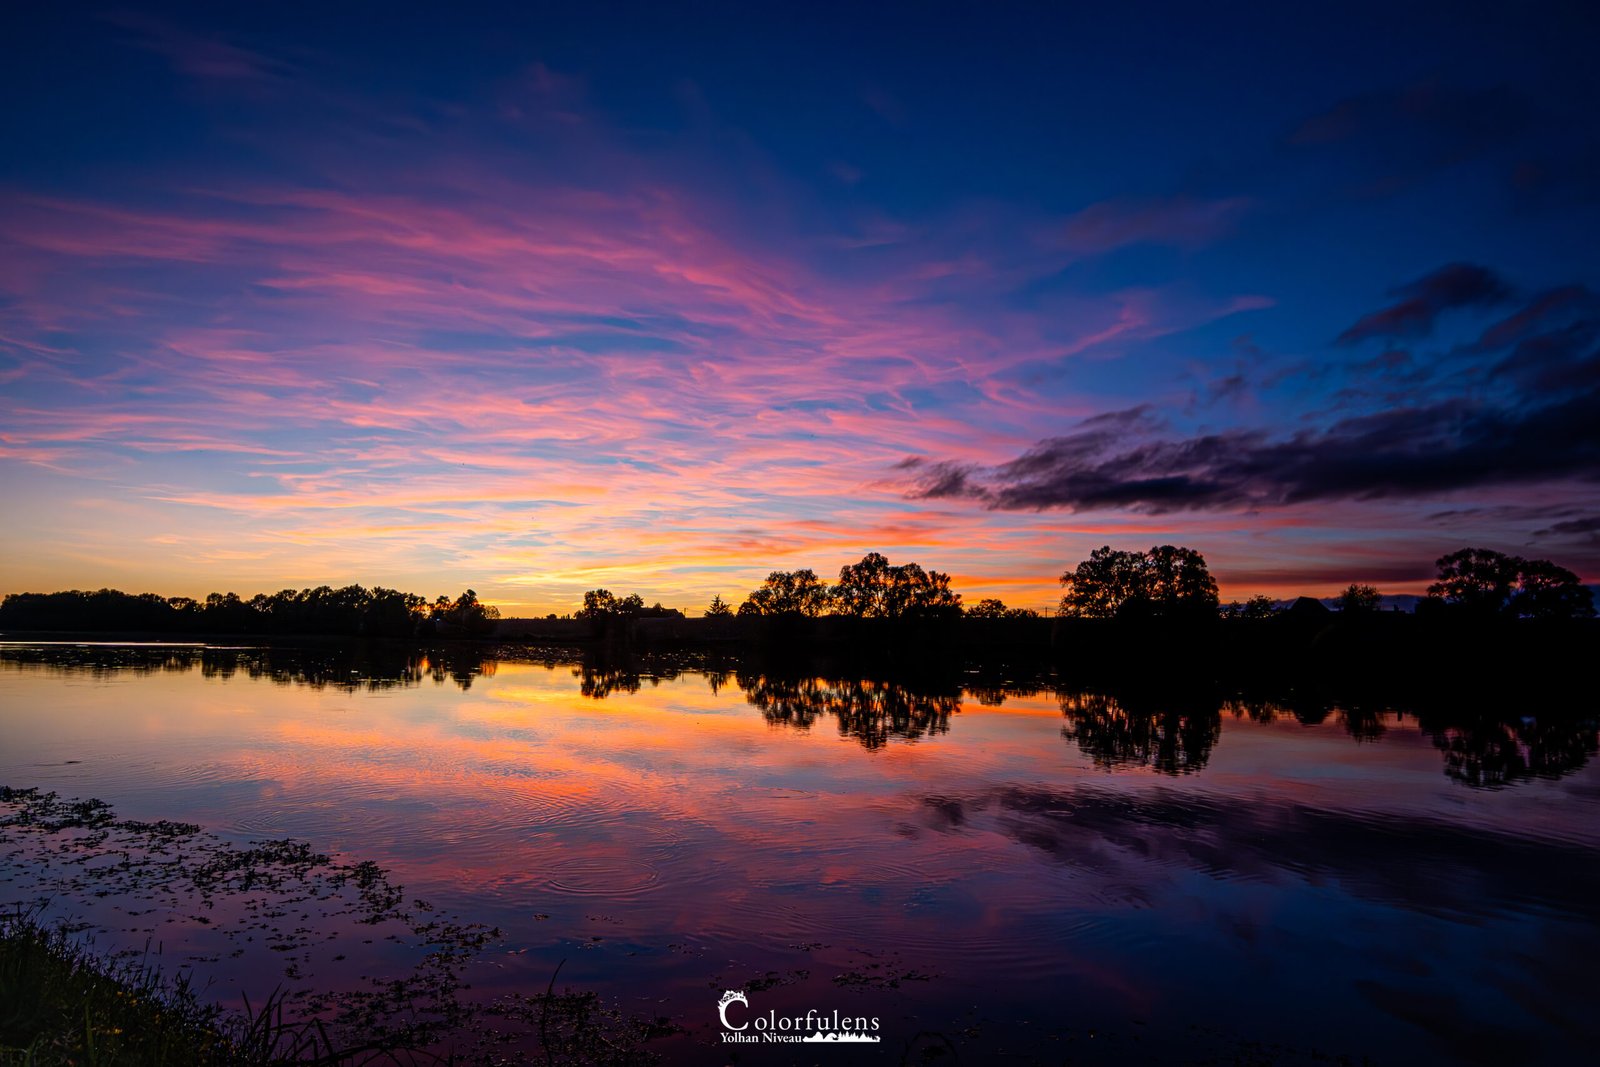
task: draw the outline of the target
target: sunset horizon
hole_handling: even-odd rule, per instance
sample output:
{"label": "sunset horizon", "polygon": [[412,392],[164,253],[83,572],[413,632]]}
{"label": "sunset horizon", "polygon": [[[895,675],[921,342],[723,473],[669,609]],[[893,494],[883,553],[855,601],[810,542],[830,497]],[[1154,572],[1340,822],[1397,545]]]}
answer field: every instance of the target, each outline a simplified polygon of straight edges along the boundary
{"label": "sunset horizon", "polygon": [[[156,13],[35,9],[18,15],[30,45],[0,78],[35,103],[0,119],[13,151],[0,169],[0,465],[10,513],[0,593],[107,587],[185,596],[357,583],[437,594],[470,586],[508,615],[567,614],[596,586],[699,612],[712,596],[741,597],[770,571],[811,568],[826,577],[872,550],[949,573],[962,595],[1049,609],[1061,575],[1095,548],[1184,544],[1204,552],[1225,598],[1331,596],[1351,581],[1420,596],[1439,556],[1467,545],[1548,560],[1600,581],[1600,391],[1595,388],[1597,208],[1577,86],[1594,80],[1560,18],[1395,16],[1381,44],[1340,14],[1166,12],[1162,39],[1189,41],[1159,66],[1115,61],[1148,33],[1149,17],[1083,11],[928,21],[909,45],[893,8],[851,19],[736,11],[702,24],[643,9],[619,20],[550,7],[443,25],[405,14],[221,12],[178,6]],[[69,60],[82,79],[51,80]]]}

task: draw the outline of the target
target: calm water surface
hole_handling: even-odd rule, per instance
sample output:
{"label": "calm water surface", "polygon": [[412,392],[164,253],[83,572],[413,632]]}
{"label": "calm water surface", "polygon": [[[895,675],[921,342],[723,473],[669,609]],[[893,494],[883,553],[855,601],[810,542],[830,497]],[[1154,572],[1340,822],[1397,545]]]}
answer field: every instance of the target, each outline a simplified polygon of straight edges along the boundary
{"label": "calm water surface", "polygon": [[[474,995],[541,990],[562,960],[561,983],[595,990],[627,1011],[670,1017],[689,1032],[660,1046],[672,1060],[718,1062],[717,995],[745,988],[755,1011],[817,1008],[882,1018],[881,1046],[822,1050],[809,1060],[897,1061],[920,1032],[944,1035],[967,1062],[1193,1059],[1264,1047],[1286,1062],[1325,1053],[1386,1062],[1570,1062],[1592,1058],[1600,1032],[1592,1009],[1600,944],[1600,781],[1594,720],[1572,709],[1521,709],[1503,721],[1418,719],[1398,711],[1204,700],[1132,701],[1095,693],[1020,692],[1001,686],[922,693],[883,683],[734,674],[620,675],[529,662],[161,648],[8,646],[0,649],[0,783],[109,800],[124,817],[186,819],[237,841],[289,837],[389,868],[408,893],[504,933],[473,967]],[[247,954],[197,963],[222,1000],[283,983],[276,961]],[[126,902],[55,900],[56,909],[89,917],[114,943]],[[745,1046],[740,1063],[786,1062],[795,1049]],[[23,899],[29,876],[14,855],[2,897]],[[356,947],[342,967],[381,965],[381,951]],[[164,955],[184,959],[182,924],[165,932]]]}

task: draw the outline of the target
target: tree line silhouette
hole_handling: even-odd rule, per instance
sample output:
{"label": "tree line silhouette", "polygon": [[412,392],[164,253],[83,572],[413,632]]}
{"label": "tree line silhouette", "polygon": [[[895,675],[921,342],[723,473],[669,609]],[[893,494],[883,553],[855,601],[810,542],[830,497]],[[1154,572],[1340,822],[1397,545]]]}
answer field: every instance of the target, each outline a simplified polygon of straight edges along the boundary
{"label": "tree line silhouette", "polygon": [[1596,615],[1592,595],[1574,573],[1547,560],[1529,560],[1485,549],[1465,548],[1437,560],[1438,580],[1427,589],[1431,603],[1482,617],[1557,619],[1586,618]]}
{"label": "tree line silhouette", "polygon": [[[760,587],[750,592],[736,611],[719,595],[714,596],[703,614],[709,619],[765,617],[816,618],[825,615],[891,620],[953,618],[962,614],[961,596],[950,588],[949,574],[925,569],[915,562],[895,566],[881,553],[871,552],[856,563],[841,567],[837,583],[827,584],[811,569],[770,572]],[[605,589],[586,592],[580,618],[649,617],[652,613],[682,615],[669,608],[644,609],[642,599],[635,594],[620,600]],[[998,600],[983,601],[984,612],[1004,614],[1009,610]]]}
{"label": "tree line silhouette", "polygon": [[[1065,590],[1059,607],[1063,616],[1087,618],[1168,617],[1210,618],[1219,613],[1218,588],[1201,553],[1185,547],[1161,545],[1142,553],[1102,547],[1060,578]],[[1575,573],[1546,560],[1529,560],[1481,548],[1465,548],[1436,560],[1438,577],[1418,606],[1423,612],[1444,610],[1481,617],[1559,619],[1592,618],[1595,614],[1592,595]],[[1384,596],[1372,585],[1350,583],[1334,601],[1340,613],[1359,614],[1378,611]],[[1220,612],[1224,618],[1267,618],[1281,610],[1272,599],[1258,595],[1241,604],[1234,602]]]}
{"label": "tree line silhouette", "polygon": [[[703,612],[707,618],[758,617],[818,618],[825,616],[878,619],[1038,619],[1034,609],[1009,607],[997,598],[986,598],[968,607],[950,586],[950,575],[912,563],[896,565],[874,551],[840,570],[837,583],[825,583],[812,568],[773,572],[735,609],[718,593]],[[1061,576],[1060,617],[1088,619],[1265,619],[1285,611],[1285,606],[1263,595],[1221,606],[1217,583],[1200,551],[1183,546],[1158,545],[1142,552],[1101,547]],[[1591,594],[1575,573],[1546,560],[1529,560],[1484,549],[1466,548],[1437,559],[1438,579],[1429,589],[1422,611],[1450,611],[1480,617],[1552,619],[1590,618],[1595,614]],[[646,610],[637,594],[620,600],[604,589],[587,592],[581,618],[682,614],[658,605]],[[1352,582],[1335,599],[1334,609],[1352,616],[1379,611],[1384,597],[1374,586]]]}
{"label": "tree line silhouette", "polygon": [[1062,615],[1092,618],[1216,615],[1219,602],[1218,587],[1200,552],[1185,547],[1161,545],[1144,552],[1115,550],[1105,545],[1060,578],[1065,591],[1060,602]]}
{"label": "tree line silhouette", "polygon": [[267,635],[330,635],[376,637],[407,637],[456,634],[477,635],[492,633],[500,616],[497,608],[482,603],[471,588],[454,599],[441,595],[431,603],[419,595],[380,587],[352,585],[336,589],[328,586],[260,594],[245,600],[235,593],[211,593],[202,600],[111,590],[9,594],[0,605],[0,626],[35,631],[95,631]]}
{"label": "tree line silhouette", "polygon": [[588,590],[584,595],[582,609],[575,613],[574,618],[596,620],[620,618],[652,618],[683,617],[683,613],[676,609],[663,607],[659,602],[647,607],[640,595],[632,594],[619,598],[606,589]]}
{"label": "tree line silhouette", "polygon": [[[443,595],[430,602],[414,593],[352,585],[285,590],[244,599],[234,593],[212,593],[202,600],[111,590],[8,594],[0,604],[0,626],[22,630],[223,633],[280,635],[319,634],[383,637],[494,634],[500,613],[469,589],[454,599]],[[716,595],[703,613],[708,619],[755,618],[800,620],[832,617],[940,624],[962,618],[1013,621],[1036,619],[1039,613],[988,597],[965,607],[948,574],[911,562],[894,565],[882,553],[873,552],[840,569],[837,582],[825,582],[811,569],[772,572],[736,609]],[[1221,606],[1216,582],[1201,552],[1184,546],[1158,545],[1141,552],[1102,546],[1060,577],[1059,615],[1065,619],[1202,624],[1215,620],[1258,620],[1318,610],[1320,602],[1305,598],[1286,608],[1263,595]],[[1417,613],[1477,620],[1502,619],[1571,620],[1595,617],[1594,598],[1575,573],[1546,560],[1532,560],[1480,548],[1465,548],[1437,560],[1437,577]],[[685,617],[679,609],[646,604],[641,596],[598,589],[587,591],[574,617],[615,633],[617,620]],[[1339,614],[1350,617],[1377,614],[1384,597],[1375,587],[1352,582],[1334,602]]]}

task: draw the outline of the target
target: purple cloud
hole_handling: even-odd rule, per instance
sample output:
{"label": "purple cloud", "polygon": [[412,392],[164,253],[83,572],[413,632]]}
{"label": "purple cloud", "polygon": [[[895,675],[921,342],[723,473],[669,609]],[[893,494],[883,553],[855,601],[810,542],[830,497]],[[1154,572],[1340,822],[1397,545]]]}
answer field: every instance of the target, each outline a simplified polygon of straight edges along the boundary
{"label": "purple cloud", "polygon": [[1350,344],[1373,338],[1412,338],[1425,336],[1431,332],[1438,317],[1445,311],[1459,308],[1495,306],[1510,297],[1511,290],[1497,275],[1484,267],[1463,263],[1451,263],[1416,281],[1391,292],[1402,300],[1363,317],[1339,335],[1338,344]]}

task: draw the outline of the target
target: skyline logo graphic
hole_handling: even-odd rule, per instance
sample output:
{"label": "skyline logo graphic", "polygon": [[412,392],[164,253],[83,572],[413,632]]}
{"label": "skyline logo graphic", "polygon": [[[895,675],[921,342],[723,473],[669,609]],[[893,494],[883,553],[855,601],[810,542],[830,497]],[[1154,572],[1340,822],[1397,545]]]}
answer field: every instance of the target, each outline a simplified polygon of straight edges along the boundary
{"label": "skyline logo graphic", "polygon": [[726,990],[719,999],[717,1007],[724,1043],[879,1043],[880,1018],[845,1015],[838,1011],[823,1012],[812,1009],[801,1015],[780,1015],[774,1010],[748,1018],[744,1010],[735,1010],[730,1017],[730,1009],[737,1005],[749,1010],[751,1004],[744,990]]}

